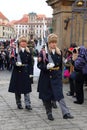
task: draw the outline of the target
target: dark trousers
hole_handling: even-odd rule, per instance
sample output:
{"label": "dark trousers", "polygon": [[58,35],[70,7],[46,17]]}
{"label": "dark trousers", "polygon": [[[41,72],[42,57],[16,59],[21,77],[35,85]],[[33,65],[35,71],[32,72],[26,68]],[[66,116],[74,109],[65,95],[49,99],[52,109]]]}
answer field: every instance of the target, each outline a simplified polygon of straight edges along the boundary
{"label": "dark trousers", "polygon": [[21,105],[21,94],[19,94],[15,93],[16,104],[19,105]]}
{"label": "dark trousers", "polygon": [[46,111],[46,113],[47,115],[52,114],[52,106],[51,101],[43,101]]}
{"label": "dark trousers", "polygon": [[74,95],[74,94],[76,91],[76,84],[75,80],[70,77],[69,79],[70,89],[70,93],[73,97]]}
{"label": "dark trousers", "polygon": [[76,77],[76,98],[79,103],[83,103],[84,101],[84,89],[83,91],[84,78],[83,74],[80,72],[79,71]]}
{"label": "dark trousers", "polygon": [[86,87],[87,85],[87,74],[84,74],[84,83]]}
{"label": "dark trousers", "polygon": [[[62,99],[59,101],[58,100],[62,113],[63,116],[68,113],[70,113],[68,107],[66,105],[64,98]],[[44,104],[46,110],[46,113],[47,115],[52,114],[52,104],[50,100],[48,101],[44,101],[43,100]]]}
{"label": "dark trousers", "polygon": [[[31,104],[30,99],[29,92],[28,94],[24,94],[24,96],[25,106],[29,106]],[[18,105],[22,105],[21,100],[21,94],[15,93],[16,104]]]}

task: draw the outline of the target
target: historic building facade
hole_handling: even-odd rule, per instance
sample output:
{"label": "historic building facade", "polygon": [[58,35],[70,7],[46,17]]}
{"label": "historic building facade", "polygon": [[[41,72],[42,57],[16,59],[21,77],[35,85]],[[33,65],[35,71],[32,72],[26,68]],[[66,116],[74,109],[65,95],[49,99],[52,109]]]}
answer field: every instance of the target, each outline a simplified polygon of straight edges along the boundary
{"label": "historic building facade", "polygon": [[34,37],[36,39],[42,40],[44,36],[45,38],[49,33],[49,28],[52,27],[52,18],[46,17],[45,15],[41,14],[40,15],[33,12],[32,12],[28,14],[25,14],[21,19],[14,22],[14,28],[16,32],[16,36],[17,38],[21,36],[21,35],[25,35],[27,38]]}
{"label": "historic building facade", "polygon": [[9,21],[0,11],[0,41],[6,40],[10,40],[12,37],[12,39],[15,38],[15,33],[14,28],[10,23],[9,25]]}
{"label": "historic building facade", "polygon": [[65,48],[70,46],[71,42],[71,31],[72,15],[72,4],[76,1],[74,0],[48,0],[45,2],[49,3],[47,4],[53,8],[53,32],[57,34],[59,39],[57,40],[59,40],[59,44],[60,48]]}

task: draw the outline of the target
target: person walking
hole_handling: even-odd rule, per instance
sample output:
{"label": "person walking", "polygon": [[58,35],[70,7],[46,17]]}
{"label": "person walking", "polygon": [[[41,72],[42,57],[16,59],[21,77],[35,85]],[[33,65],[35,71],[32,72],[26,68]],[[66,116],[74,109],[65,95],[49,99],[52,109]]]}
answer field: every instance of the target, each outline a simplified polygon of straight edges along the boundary
{"label": "person walking", "polygon": [[[43,45],[41,51],[40,50],[39,55],[43,55],[44,59],[43,57],[43,62],[45,62],[46,52],[46,47],[47,46]],[[56,109],[57,107],[56,101],[53,99],[51,102],[53,108]],[[43,104],[44,106],[44,101]]]}
{"label": "person walking", "polygon": [[25,36],[23,36],[19,38],[18,42],[19,46],[18,47],[18,51],[15,55],[14,61],[13,64],[14,65],[12,73],[10,82],[8,91],[14,93],[15,93],[15,98],[18,110],[19,109],[23,109],[21,99],[21,94],[24,94],[25,108],[28,110],[32,110],[30,99],[30,95],[29,95],[32,90],[31,85],[32,65],[32,56],[30,52],[28,47],[27,46],[27,40]]}
{"label": "person walking", "polygon": [[57,48],[57,43],[58,39],[57,41],[58,38],[56,34],[53,33],[48,36],[48,52],[43,58],[43,54],[39,55],[38,59],[38,63],[37,65],[40,70],[40,74],[38,82],[39,97],[44,103],[46,111],[47,116],[49,120],[54,120],[54,118],[52,114],[52,106],[51,102],[54,98],[56,102],[57,101],[58,101],[63,115],[64,120],[65,119],[72,119],[73,117],[70,113],[68,107],[67,108],[64,98],[63,91],[62,87],[63,89],[62,80],[62,53],[58,47]]}

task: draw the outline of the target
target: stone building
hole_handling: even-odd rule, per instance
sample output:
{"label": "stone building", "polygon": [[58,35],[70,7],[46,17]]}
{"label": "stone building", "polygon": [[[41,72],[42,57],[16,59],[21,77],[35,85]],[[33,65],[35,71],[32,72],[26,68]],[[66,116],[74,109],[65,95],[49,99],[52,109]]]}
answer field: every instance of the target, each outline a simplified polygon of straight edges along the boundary
{"label": "stone building", "polygon": [[14,27],[10,24],[8,19],[4,16],[2,12],[0,12],[0,41],[6,40],[10,40],[10,39],[15,37],[15,34]]}
{"label": "stone building", "polygon": [[25,14],[21,19],[14,22],[14,28],[16,32],[17,36],[16,36],[17,38],[21,36],[21,35],[25,35],[28,39],[34,38],[40,40],[42,40],[42,38],[47,36],[49,33],[49,29],[52,25],[52,19],[51,17],[47,17],[43,14],[37,14],[33,12],[32,12],[28,14]]}
{"label": "stone building", "polygon": [[[80,16],[84,14],[80,12],[82,11],[80,11],[79,11],[75,13],[73,18],[75,19],[72,21],[72,10],[72,6],[75,2],[75,0],[48,0],[45,2],[49,3],[47,4],[53,8],[53,32],[57,34],[59,39],[58,38],[59,42],[60,43],[58,43],[60,47],[60,48],[64,48],[69,47],[71,43],[77,43],[75,44],[80,45],[84,44],[86,47],[87,37],[86,39],[87,25],[85,24],[83,29],[83,18],[84,17]],[[72,23],[72,22],[73,22],[73,26]],[[84,37],[83,35],[84,32]],[[80,6],[79,9],[80,10]],[[87,9],[87,6],[86,7]],[[87,19],[87,16],[86,17]]]}

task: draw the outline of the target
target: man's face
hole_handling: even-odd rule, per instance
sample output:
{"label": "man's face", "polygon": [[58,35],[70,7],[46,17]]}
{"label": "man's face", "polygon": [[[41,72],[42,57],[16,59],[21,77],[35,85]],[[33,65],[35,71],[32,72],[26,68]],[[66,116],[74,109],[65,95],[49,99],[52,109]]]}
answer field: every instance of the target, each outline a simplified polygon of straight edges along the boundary
{"label": "man's face", "polygon": [[57,45],[57,43],[55,42],[51,42],[50,44],[49,42],[49,46],[51,49],[55,49]]}
{"label": "man's face", "polygon": [[20,47],[26,48],[27,44],[25,41],[23,41],[20,43]]}

